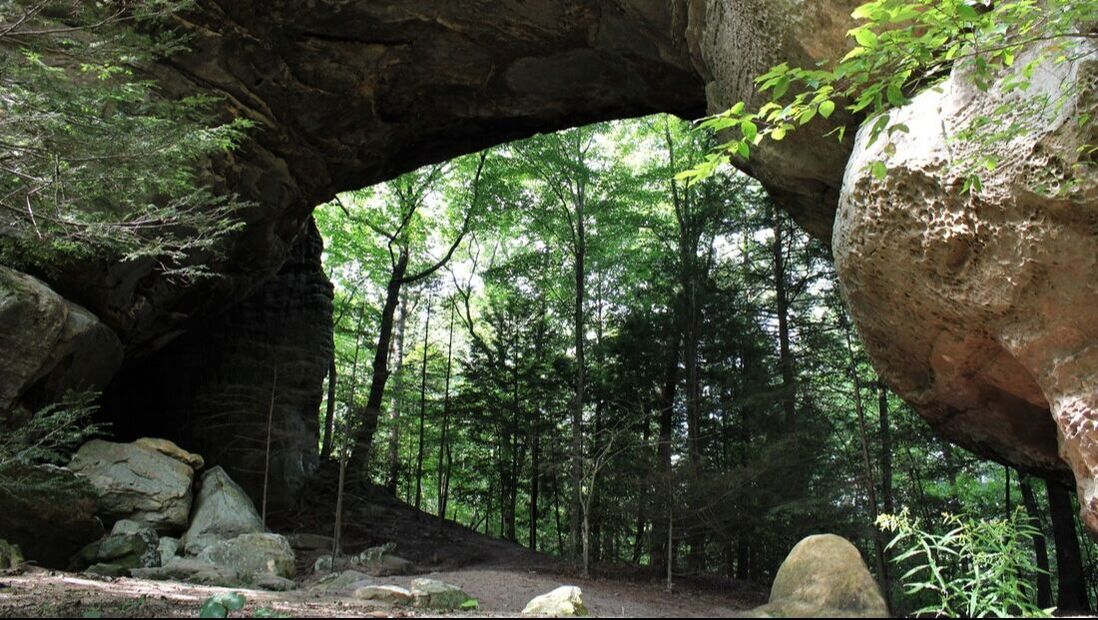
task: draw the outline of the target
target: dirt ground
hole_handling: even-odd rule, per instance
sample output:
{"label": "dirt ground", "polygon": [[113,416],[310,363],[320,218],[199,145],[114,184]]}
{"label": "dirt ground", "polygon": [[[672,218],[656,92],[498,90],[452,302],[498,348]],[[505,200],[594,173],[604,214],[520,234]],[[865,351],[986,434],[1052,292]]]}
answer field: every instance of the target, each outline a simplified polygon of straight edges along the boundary
{"label": "dirt ground", "polygon": [[[516,616],[530,599],[562,585],[579,585],[590,614],[600,617],[734,617],[763,602],[767,592],[753,585],[732,581],[679,580],[671,593],[660,582],[631,567],[599,567],[594,578],[581,578],[573,565],[509,542],[493,539],[451,522],[440,523],[435,517],[419,512],[378,489],[369,489],[348,498],[345,516],[344,551],[351,555],[373,545],[396,542],[395,553],[416,563],[415,575],[376,578],[372,583],[408,586],[415,577],[428,577],[457,585],[480,602],[480,610],[451,615],[474,616]],[[323,593],[309,587],[322,577],[312,573],[313,561],[328,549],[296,549],[299,590],[283,592],[220,588],[125,578],[106,578],[34,568],[0,574],[0,617],[197,617],[202,603],[216,592],[235,591],[244,593],[248,607],[232,615],[251,618],[262,610],[298,617],[407,617],[432,615],[422,610],[392,608],[342,595]],[[272,515],[271,530],[281,533],[331,536],[330,490],[319,485],[310,491],[308,502]]]}
{"label": "dirt ground", "polygon": [[[244,593],[248,606],[234,616],[251,617],[262,609],[297,617],[412,617],[433,615],[423,610],[390,608],[344,596],[321,594],[305,589],[288,592],[275,592],[219,588],[125,578],[103,579],[75,574],[35,569],[20,575],[0,577],[0,617],[197,617],[202,603],[216,592],[234,591]],[[529,599],[565,583],[580,586],[589,613],[598,617],[737,617],[742,615],[743,604],[717,593],[683,590],[668,594],[661,586],[609,580],[560,579],[555,575],[505,569],[478,568],[421,575],[459,585],[481,603],[477,612],[450,614],[474,617],[518,615]],[[413,575],[377,581],[407,586]]]}

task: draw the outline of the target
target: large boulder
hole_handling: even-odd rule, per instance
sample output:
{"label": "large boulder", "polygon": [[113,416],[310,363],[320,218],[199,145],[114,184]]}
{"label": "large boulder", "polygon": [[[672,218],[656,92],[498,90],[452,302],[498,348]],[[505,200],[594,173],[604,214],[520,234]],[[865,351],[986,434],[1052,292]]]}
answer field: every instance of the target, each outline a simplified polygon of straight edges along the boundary
{"label": "large boulder", "polygon": [[[878,372],[946,438],[981,455],[1046,476],[1064,476],[1066,459],[1074,472],[1085,522],[1092,532],[1098,532],[1098,376],[1098,171],[1090,145],[1098,144],[1098,63],[1091,43],[1072,61],[1045,64],[1034,76],[1028,90],[1004,91],[1005,76],[982,91],[971,82],[968,65],[959,65],[945,82],[890,113],[889,123],[910,127],[871,141],[868,129],[859,132],[855,152],[847,167],[834,238],[835,264],[850,311]],[[955,138],[989,116],[1003,121],[980,130],[981,142]],[[987,139],[1013,123],[1022,131],[1008,139]],[[982,184],[962,192],[974,166]],[[874,162],[884,162],[888,173],[881,179],[870,170]],[[1015,65],[1022,68],[1041,48],[1019,56]],[[988,154],[997,162],[993,170],[980,166]],[[1042,104],[1046,96],[1057,104]]]}
{"label": "large boulder", "polygon": [[0,423],[7,421],[18,404],[31,406],[45,404],[69,391],[80,392],[101,389],[118,369],[123,358],[123,348],[117,336],[86,309],[63,298],[43,282],[33,277],[0,265],[0,352]]}
{"label": "large boulder", "polygon": [[771,590],[769,603],[754,610],[754,615],[766,617],[819,617],[884,618],[890,615],[878,586],[866,567],[859,551],[847,539],[831,534],[808,536],[797,544],[780,566]]}
{"label": "large boulder", "polygon": [[243,534],[260,533],[265,529],[259,515],[247,494],[219,467],[214,467],[203,474],[190,525],[180,541],[187,555],[198,555],[206,548],[220,541],[232,539]]}
{"label": "large boulder", "polygon": [[[195,461],[176,455],[170,455],[141,443],[118,443],[101,440],[92,440],[80,448],[70,464],[70,469],[90,481],[97,491],[99,499],[99,514],[109,521],[125,519],[142,522],[153,526],[157,531],[167,533],[179,531],[186,527],[192,500],[191,489],[194,471],[189,463]],[[180,454],[187,454],[176,447]]]}
{"label": "large boulder", "polygon": [[246,578],[255,578],[262,575],[269,574],[285,578],[292,578],[295,570],[295,556],[287,540],[281,535],[270,533],[251,533],[238,536],[232,539],[219,541],[203,549],[198,556],[199,560],[232,569]]}
{"label": "large boulder", "polygon": [[30,466],[14,463],[0,468],[0,477],[5,483],[0,485],[0,537],[20,547],[26,558],[46,567],[63,568],[68,566],[70,558],[86,545],[102,537],[104,533],[103,524],[97,516],[97,490],[85,479],[76,476],[68,469],[49,466]]}

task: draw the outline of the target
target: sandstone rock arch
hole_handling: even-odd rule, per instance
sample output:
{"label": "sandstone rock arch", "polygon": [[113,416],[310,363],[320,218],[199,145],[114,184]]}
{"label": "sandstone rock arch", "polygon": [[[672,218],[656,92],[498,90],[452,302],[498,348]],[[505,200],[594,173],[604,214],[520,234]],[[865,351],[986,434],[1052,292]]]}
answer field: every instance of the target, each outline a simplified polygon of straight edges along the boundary
{"label": "sandstone rock arch", "polygon": [[[841,52],[855,0],[322,0],[202,0],[179,24],[196,35],[191,51],[154,69],[166,92],[216,91],[225,96],[224,114],[246,115],[257,122],[256,137],[231,156],[209,166],[218,187],[256,202],[216,281],[184,287],[157,278],[151,265],[120,265],[95,273],[61,274],[48,284],[67,299],[84,306],[117,336],[127,361],[108,389],[107,403],[120,427],[165,435],[225,466],[247,486],[256,464],[247,455],[260,426],[246,413],[267,398],[274,373],[281,387],[275,413],[284,441],[274,467],[276,493],[289,497],[315,460],[315,414],[330,348],[330,288],[320,269],[318,237],[309,220],[310,209],[339,192],[381,181],[418,166],[514,138],[585,122],[659,112],[696,116],[751,97],[753,77],[781,59],[805,65]],[[933,379],[942,370],[893,346],[888,329],[918,330],[924,319],[900,306],[876,303],[875,287],[887,283],[874,264],[839,261],[857,322],[887,378],[948,438],[982,454],[1050,476],[1068,470],[1055,453],[1056,431],[1040,379],[1015,381],[1007,358],[995,380],[980,381],[976,405],[958,408],[947,396],[973,392],[970,386],[944,381],[939,392],[909,390],[911,367]],[[829,240],[851,145],[821,138],[830,128],[823,125],[757,151],[749,165],[740,161],[811,234]],[[60,383],[68,370],[56,355],[44,354],[42,365],[11,391],[17,397],[40,393],[43,376]],[[985,332],[957,330],[958,348],[997,361],[1009,347]],[[951,263],[950,240],[928,236],[930,268]],[[1081,378],[1082,403],[1094,398],[1094,374]],[[1083,223],[1081,239],[1093,244],[1098,232]],[[836,233],[837,246],[847,248],[852,228]],[[1090,466],[1075,469],[1082,482],[1091,480]],[[930,224],[915,217],[909,224],[916,233]],[[895,248],[886,240],[877,252],[886,258]],[[971,374],[948,372],[940,376],[969,381]],[[847,189],[862,187],[858,179],[847,176]],[[1076,452],[1094,457],[1085,441]],[[1092,192],[1081,199],[1093,210]],[[1075,303],[1069,290],[1059,302]]]}

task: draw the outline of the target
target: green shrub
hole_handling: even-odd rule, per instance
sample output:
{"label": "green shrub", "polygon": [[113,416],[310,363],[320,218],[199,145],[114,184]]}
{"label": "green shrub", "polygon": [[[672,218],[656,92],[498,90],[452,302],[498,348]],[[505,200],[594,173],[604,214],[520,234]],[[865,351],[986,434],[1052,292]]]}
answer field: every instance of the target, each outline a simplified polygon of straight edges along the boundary
{"label": "green shrub", "polygon": [[877,521],[878,527],[895,535],[888,547],[896,551],[893,561],[906,570],[900,578],[906,594],[923,606],[914,611],[915,615],[962,617],[1049,617],[1051,611],[1036,606],[1036,588],[1032,577],[1040,572],[1031,553],[1033,536],[1039,533],[1020,510],[1010,519],[987,519],[942,513],[942,521],[933,528],[912,517],[906,509],[897,515],[881,515]]}

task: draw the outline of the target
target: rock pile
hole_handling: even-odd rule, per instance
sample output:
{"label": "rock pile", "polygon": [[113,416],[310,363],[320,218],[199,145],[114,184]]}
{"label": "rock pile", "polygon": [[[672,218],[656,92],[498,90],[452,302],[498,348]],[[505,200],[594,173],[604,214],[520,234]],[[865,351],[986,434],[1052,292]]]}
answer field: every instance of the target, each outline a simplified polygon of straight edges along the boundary
{"label": "rock pile", "polygon": [[97,513],[106,523],[114,522],[110,534],[84,547],[71,561],[70,568],[111,576],[131,576],[149,579],[174,580],[229,587],[250,585],[278,590],[292,589],[295,557],[289,542],[281,535],[266,532],[259,514],[245,492],[218,466],[204,472],[199,481],[197,495],[192,492],[196,471],[204,467],[203,459],[165,440],[144,438],[129,444],[95,440],[80,447],[69,468],[92,485],[97,496]]}

